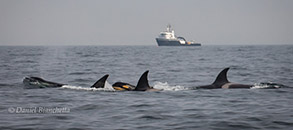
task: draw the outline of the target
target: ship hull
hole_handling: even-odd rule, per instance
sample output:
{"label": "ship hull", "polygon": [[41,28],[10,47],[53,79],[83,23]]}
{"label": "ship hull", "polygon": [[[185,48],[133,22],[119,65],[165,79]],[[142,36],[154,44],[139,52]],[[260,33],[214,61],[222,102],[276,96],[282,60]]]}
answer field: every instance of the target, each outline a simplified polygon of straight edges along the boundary
{"label": "ship hull", "polygon": [[166,39],[156,38],[156,39],[158,46],[201,46],[201,44],[199,43],[186,44],[182,44],[178,41],[180,40],[172,40]]}

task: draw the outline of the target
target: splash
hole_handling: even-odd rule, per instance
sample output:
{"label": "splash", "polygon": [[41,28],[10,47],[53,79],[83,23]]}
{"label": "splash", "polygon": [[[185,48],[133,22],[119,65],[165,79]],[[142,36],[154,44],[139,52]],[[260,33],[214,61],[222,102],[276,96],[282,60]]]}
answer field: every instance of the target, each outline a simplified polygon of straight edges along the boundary
{"label": "splash", "polygon": [[177,86],[172,86],[170,85],[166,82],[162,83],[164,82],[155,82],[154,87],[154,88],[159,89],[171,91],[175,91],[186,90],[188,89],[186,88],[185,87],[176,85]]}
{"label": "splash", "polygon": [[104,89],[110,90],[111,91],[115,91],[115,90],[112,86],[107,80],[105,83]]}
{"label": "splash", "polygon": [[255,83],[251,89],[273,89],[282,88],[286,86],[281,84],[270,82],[262,82],[260,83]]}
{"label": "splash", "polygon": [[91,88],[87,87],[75,86],[68,85],[64,85],[60,88],[69,89],[77,90],[92,91],[115,91],[110,84],[106,81],[105,86],[104,88]]}

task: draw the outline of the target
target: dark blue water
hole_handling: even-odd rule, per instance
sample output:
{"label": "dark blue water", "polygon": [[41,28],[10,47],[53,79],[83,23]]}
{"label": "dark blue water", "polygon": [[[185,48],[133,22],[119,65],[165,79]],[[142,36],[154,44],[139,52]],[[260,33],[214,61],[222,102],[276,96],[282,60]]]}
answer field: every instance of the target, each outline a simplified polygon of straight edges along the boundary
{"label": "dark blue water", "polygon": [[[69,46],[47,47],[30,46],[22,47],[0,47],[0,129],[69,129],[73,128],[80,129],[199,129],[292,129],[293,125],[293,76],[293,46],[213,46],[191,47],[167,47],[145,46]],[[107,81],[111,84],[117,81],[123,81],[136,85],[141,74],[148,69],[150,85],[165,90],[158,92],[118,92],[88,89],[93,83],[105,74],[111,74]],[[228,79],[233,82],[247,84],[255,84],[263,82],[272,82],[285,85],[290,88],[268,89],[227,89],[205,90],[200,89],[189,90],[193,87],[212,83],[220,71],[229,66]],[[22,81],[25,76],[38,76],[51,81],[69,84],[67,87],[59,88],[31,89],[24,88]],[[53,111],[41,112],[32,111],[39,108],[58,109],[63,108],[67,111],[51,112]],[[30,111],[19,112],[19,108],[25,108]]]}

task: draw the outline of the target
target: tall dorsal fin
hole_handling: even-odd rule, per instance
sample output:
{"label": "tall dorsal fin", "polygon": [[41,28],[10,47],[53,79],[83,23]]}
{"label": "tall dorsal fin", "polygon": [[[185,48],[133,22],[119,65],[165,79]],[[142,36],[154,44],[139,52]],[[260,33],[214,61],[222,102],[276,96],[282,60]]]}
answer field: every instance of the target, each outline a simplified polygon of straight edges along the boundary
{"label": "tall dorsal fin", "polygon": [[145,91],[151,88],[149,85],[147,77],[148,75],[149,70],[148,72],[148,70],[144,72],[140,78],[136,87],[134,90],[135,91]]}
{"label": "tall dorsal fin", "polygon": [[220,84],[229,83],[228,79],[227,78],[227,72],[229,69],[230,68],[226,68],[222,70],[218,75],[216,79],[213,83],[214,84]]}
{"label": "tall dorsal fin", "polygon": [[106,81],[109,75],[107,74],[105,75],[101,78],[94,84],[90,87],[92,88],[104,88],[105,84]]}

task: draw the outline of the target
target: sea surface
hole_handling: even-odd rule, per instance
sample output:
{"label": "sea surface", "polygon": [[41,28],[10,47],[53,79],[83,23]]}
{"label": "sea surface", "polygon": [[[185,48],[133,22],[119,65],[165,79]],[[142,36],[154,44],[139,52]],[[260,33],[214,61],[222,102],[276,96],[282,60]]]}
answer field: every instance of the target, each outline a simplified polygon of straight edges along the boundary
{"label": "sea surface", "polygon": [[[146,46],[0,46],[0,129],[74,129],[113,130],[140,129],[144,130],[177,129],[221,130],[236,129],[278,129],[293,130],[293,45],[251,46],[211,46],[197,47],[168,47]],[[121,81],[136,85],[139,78],[145,70],[149,70],[148,80],[150,85],[163,90],[158,92],[114,91],[99,89],[89,89],[90,86],[105,74],[110,74],[107,82],[111,84]],[[197,86],[211,84],[215,79],[219,72],[229,66],[228,78],[231,82],[256,85],[254,89],[192,89]],[[21,81],[27,76],[38,76],[50,81],[69,84],[60,88],[26,88]],[[261,89],[266,87],[259,85],[261,83],[272,83],[282,87],[277,89]]]}

